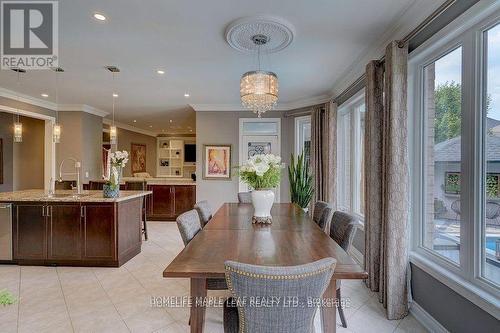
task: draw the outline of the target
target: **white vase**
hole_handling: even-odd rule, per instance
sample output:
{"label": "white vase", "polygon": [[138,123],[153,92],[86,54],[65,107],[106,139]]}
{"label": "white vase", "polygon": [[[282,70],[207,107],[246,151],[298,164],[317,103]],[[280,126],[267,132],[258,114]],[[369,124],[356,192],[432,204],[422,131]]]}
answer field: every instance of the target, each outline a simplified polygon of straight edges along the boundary
{"label": "white vase", "polygon": [[252,219],[254,223],[271,223],[271,209],[274,202],[275,196],[274,192],[271,190],[255,190],[251,192],[252,203],[254,207],[254,218]]}

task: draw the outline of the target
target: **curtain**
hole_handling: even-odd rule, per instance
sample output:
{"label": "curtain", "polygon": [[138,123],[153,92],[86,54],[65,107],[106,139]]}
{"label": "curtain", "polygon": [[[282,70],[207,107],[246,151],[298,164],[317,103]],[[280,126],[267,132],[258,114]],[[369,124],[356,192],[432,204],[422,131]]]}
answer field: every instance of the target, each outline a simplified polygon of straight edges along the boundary
{"label": "curtain", "polygon": [[366,284],[371,290],[379,292],[379,299],[387,310],[387,319],[400,319],[408,314],[408,288],[407,284],[408,250],[408,213],[409,207],[407,115],[407,66],[408,50],[407,45],[400,48],[395,40],[387,46],[385,57],[385,76],[384,78],[382,63],[375,61],[370,62],[366,68],[367,83],[366,94],[366,139],[365,159],[367,167],[366,177],[365,252],[365,268],[369,274]]}
{"label": "curtain", "polygon": [[325,201],[330,203],[336,208],[336,177],[337,173],[336,156],[337,124],[337,103],[330,102],[314,107],[311,113],[311,166],[314,179],[314,192],[312,204],[319,200]]}

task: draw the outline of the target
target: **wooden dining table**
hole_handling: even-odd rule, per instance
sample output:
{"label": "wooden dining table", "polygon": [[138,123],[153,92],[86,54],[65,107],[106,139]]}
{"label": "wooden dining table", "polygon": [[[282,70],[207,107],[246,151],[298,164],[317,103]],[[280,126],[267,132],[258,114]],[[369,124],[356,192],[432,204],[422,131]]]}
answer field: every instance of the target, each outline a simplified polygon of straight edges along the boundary
{"label": "wooden dining table", "polygon": [[[286,203],[274,204],[271,213],[273,222],[269,225],[252,224],[253,206],[250,204],[224,203],[207,224],[163,271],[164,278],[190,278],[190,295],[194,299],[207,297],[206,278],[224,278],[225,274],[224,261],[231,260],[255,265],[276,266],[292,266],[304,264],[328,257],[336,258],[336,264],[333,276],[323,298],[330,301],[324,304],[334,302],[336,295],[336,279],[366,279],[369,275],[345,251],[313,222],[309,215],[296,205]],[[190,321],[191,332],[201,333],[204,329],[205,309],[204,305],[193,302],[190,309],[191,314]],[[331,333],[336,331],[336,306],[323,306],[321,310],[323,332]]]}

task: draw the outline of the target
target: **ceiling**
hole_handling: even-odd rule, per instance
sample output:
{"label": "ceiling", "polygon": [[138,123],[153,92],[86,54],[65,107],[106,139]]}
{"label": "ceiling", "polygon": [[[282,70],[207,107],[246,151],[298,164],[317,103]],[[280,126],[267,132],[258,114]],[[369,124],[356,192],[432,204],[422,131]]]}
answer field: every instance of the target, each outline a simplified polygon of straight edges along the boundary
{"label": "ceiling", "polygon": [[[241,17],[266,14],[280,17],[292,24],[295,30],[295,39],[286,49],[264,57],[262,68],[276,72],[280,81],[280,94],[279,105],[292,105],[302,100],[313,100],[331,95],[333,85],[374,41],[378,41],[417,0],[316,0],[312,1],[294,0],[246,0],[176,1],[154,0],[145,1],[129,0],[65,0],[59,2],[59,65],[65,69],[59,80],[59,104],[84,104],[110,112],[113,90],[118,93],[116,113],[116,121],[158,133],[186,133],[195,128],[195,113],[191,105],[202,105],[206,109],[239,105],[239,80],[242,73],[254,69],[256,62],[255,56],[240,53],[225,43],[224,30],[230,22]],[[16,91],[40,99],[43,92],[49,94],[48,100],[54,102],[55,86],[54,72],[43,70],[24,73],[21,87],[17,89],[15,71],[0,71],[0,87]],[[115,76],[114,89],[111,73],[102,67],[116,64],[122,71]],[[105,22],[96,21],[92,16],[96,11],[108,17]],[[165,75],[157,75],[157,69],[165,70]],[[189,92],[189,99],[183,96]]]}

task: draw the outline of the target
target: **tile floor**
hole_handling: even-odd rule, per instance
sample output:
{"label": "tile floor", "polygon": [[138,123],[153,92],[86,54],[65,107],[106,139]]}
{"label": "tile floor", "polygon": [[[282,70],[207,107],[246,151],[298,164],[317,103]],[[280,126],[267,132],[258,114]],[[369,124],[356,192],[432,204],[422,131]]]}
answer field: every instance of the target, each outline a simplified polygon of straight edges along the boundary
{"label": "tile floor", "polygon": [[[187,308],[151,308],[150,303],[151,296],[181,296],[189,294],[189,281],[185,279],[162,279],[162,271],[183,247],[182,242],[175,223],[150,222],[148,226],[151,240],[143,242],[142,253],[119,268],[48,267],[0,265],[0,290],[7,289],[19,299],[18,303],[8,306],[0,307],[0,332],[6,333],[11,332],[158,332],[166,333],[189,332],[188,320],[189,314]],[[339,326],[337,332],[425,332],[424,328],[411,316],[399,321],[385,320],[383,307],[379,304],[374,293],[369,292],[360,281],[344,281],[343,286],[343,296],[350,298],[350,307],[346,309],[348,330]],[[218,308],[207,309],[206,333],[223,332],[222,319],[222,309]],[[223,296],[224,292],[209,292],[209,296]],[[319,315],[316,319],[317,332],[319,332]]]}

